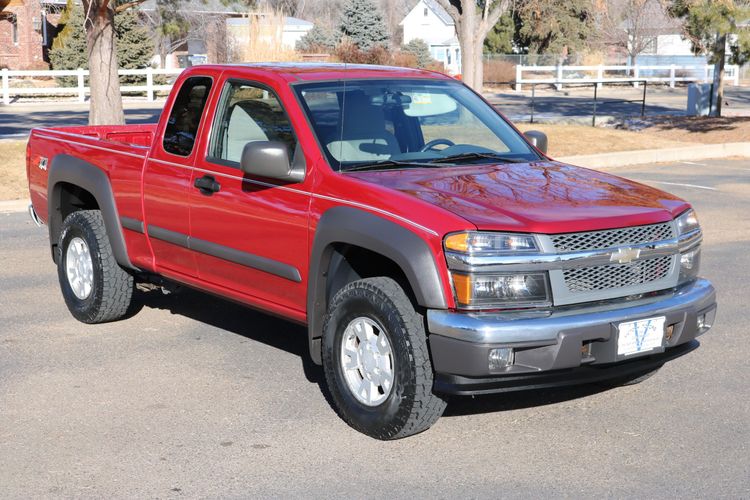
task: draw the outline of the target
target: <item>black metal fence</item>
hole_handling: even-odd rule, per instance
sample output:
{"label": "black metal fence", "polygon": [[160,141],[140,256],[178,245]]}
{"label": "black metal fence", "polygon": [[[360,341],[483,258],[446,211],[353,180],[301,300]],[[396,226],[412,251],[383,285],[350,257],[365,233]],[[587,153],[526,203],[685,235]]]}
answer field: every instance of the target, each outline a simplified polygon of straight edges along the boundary
{"label": "black metal fence", "polygon": [[[619,104],[630,103],[639,104],[641,118],[646,115],[646,105],[648,89],[648,81],[641,79],[634,79],[626,81],[618,82],[614,85],[626,85],[630,87],[637,87],[642,85],[642,90],[638,99],[622,99],[602,98],[599,91],[603,85],[611,86],[614,84],[609,81],[596,81],[577,83],[565,83],[566,89],[575,88],[592,88],[590,103],[592,104],[591,119],[591,125],[596,126],[597,118],[606,112],[608,106]],[[531,92],[530,99],[527,106],[528,107],[529,123],[534,123],[537,111],[538,98],[537,93],[537,87],[549,87],[553,88],[557,85],[554,81],[547,83],[532,83],[524,84],[531,87]],[[504,86],[505,85],[512,86],[515,82],[485,82],[486,85]],[[512,105],[517,106],[517,103],[502,103],[492,103],[498,107],[506,105]]]}

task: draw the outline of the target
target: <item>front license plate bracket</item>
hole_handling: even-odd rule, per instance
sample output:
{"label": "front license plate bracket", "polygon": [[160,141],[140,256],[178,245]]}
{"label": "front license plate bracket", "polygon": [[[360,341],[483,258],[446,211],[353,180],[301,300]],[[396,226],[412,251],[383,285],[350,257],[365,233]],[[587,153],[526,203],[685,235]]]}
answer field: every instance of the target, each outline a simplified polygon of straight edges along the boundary
{"label": "front license plate bracket", "polygon": [[632,321],[619,323],[617,326],[617,356],[629,356],[648,353],[653,351],[662,349],[664,345],[664,338],[666,317],[660,316],[661,317],[648,318]]}

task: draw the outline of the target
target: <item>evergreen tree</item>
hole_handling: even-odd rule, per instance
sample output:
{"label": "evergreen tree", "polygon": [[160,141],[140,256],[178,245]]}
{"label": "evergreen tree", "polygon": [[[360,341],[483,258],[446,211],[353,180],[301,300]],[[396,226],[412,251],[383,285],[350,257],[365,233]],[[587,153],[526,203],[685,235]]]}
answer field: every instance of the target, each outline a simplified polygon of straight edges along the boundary
{"label": "evergreen tree", "polygon": [[[84,15],[81,5],[74,4],[73,0],[69,0],[59,23],[65,26],[54,39],[49,55],[52,67],[54,70],[88,69],[88,61],[86,36],[83,25]],[[116,14],[115,19],[115,31],[117,39],[117,54],[120,67],[126,69],[136,69],[148,67],[154,54],[154,46],[152,38],[147,30],[138,23],[138,13],[129,9]],[[77,86],[77,76],[57,77],[62,86]],[[141,76],[124,76],[119,79],[124,83],[140,83],[146,80]]]}
{"label": "evergreen tree", "polygon": [[[155,52],[154,41],[151,33],[143,26],[139,23],[138,14],[135,10],[129,9],[116,14],[115,19],[115,29],[117,41],[117,51],[120,68],[127,69],[141,69],[150,66]],[[142,79],[144,77],[132,76],[130,77],[121,77],[121,81],[131,81],[127,79]]]}
{"label": "evergreen tree", "polygon": [[328,52],[332,51],[338,43],[339,34],[331,29],[317,24],[296,42],[296,50],[307,53]]}
{"label": "evergreen tree", "polygon": [[427,68],[433,61],[428,45],[423,39],[416,38],[406,44],[401,48],[405,52],[414,55],[416,59],[417,66],[420,68]]}
{"label": "evergreen tree", "polygon": [[380,8],[373,0],[348,0],[344,5],[339,28],[342,34],[348,38],[361,50],[367,51],[376,46],[387,47],[390,36]]}
{"label": "evergreen tree", "polygon": [[[61,15],[59,25],[64,25],[53,41],[49,54],[52,69],[57,70],[87,69],[87,44],[83,24],[84,20],[82,8],[74,4],[73,0],[68,0],[66,7]],[[56,77],[61,86],[77,86],[77,80],[76,76]]]}
{"label": "evergreen tree", "polygon": [[[742,65],[750,59],[750,3],[746,0],[671,0],[668,10],[671,15],[685,20],[684,29],[692,43],[694,53],[699,54],[707,54],[711,63],[715,64],[714,81],[716,95],[715,108],[717,116],[721,116],[724,90],[724,66],[729,54],[729,63]],[[727,45],[731,51],[727,54]]]}
{"label": "evergreen tree", "polygon": [[516,13],[519,18],[520,29],[519,33],[521,46],[528,47],[530,53],[543,54],[541,53],[558,54],[571,53],[583,47],[587,39],[594,30],[594,2],[590,0],[527,0],[521,4]]}
{"label": "evergreen tree", "polygon": [[510,13],[505,13],[498,21],[488,33],[484,43],[484,52],[494,54],[509,54],[513,52],[514,45],[514,41],[516,34],[516,24],[514,18]]}

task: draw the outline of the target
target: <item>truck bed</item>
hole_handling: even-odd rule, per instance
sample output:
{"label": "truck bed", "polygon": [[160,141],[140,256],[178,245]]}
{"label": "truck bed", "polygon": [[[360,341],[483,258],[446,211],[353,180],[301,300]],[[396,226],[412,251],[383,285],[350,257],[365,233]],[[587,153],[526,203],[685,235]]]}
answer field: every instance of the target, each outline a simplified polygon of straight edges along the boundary
{"label": "truck bed", "polygon": [[153,136],[157,124],[138,124],[136,125],[126,125],[86,126],[52,127],[37,129],[41,131],[58,132],[62,134],[92,137],[100,140],[141,147],[151,147]]}
{"label": "truck bed", "polygon": [[30,197],[41,219],[46,222],[47,216],[47,206],[48,164],[58,155],[63,154],[82,159],[95,165],[105,171],[114,187],[115,197],[118,203],[118,208],[126,213],[133,211],[140,213],[140,205],[137,201],[140,195],[140,177],[144,161],[149,151],[157,125],[153,124],[140,124],[136,125],[104,126],[81,126],[38,128],[32,130],[27,147],[27,171],[29,182]]}

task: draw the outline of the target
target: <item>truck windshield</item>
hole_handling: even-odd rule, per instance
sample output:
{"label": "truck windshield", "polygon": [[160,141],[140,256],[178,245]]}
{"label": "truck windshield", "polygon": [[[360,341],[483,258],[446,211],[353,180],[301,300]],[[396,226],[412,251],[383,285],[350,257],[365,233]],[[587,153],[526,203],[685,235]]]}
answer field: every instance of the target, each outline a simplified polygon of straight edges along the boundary
{"label": "truck windshield", "polygon": [[457,165],[475,165],[479,163],[507,163],[533,161],[542,159],[505,120],[473,92],[458,82],[431,80],[378,80],[374,79],[298,84],[294,86],[315,133],[333,169],[339,171]]}

